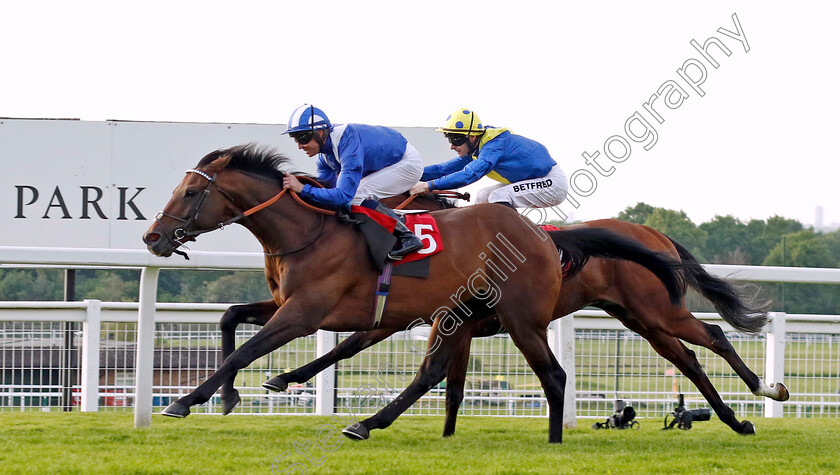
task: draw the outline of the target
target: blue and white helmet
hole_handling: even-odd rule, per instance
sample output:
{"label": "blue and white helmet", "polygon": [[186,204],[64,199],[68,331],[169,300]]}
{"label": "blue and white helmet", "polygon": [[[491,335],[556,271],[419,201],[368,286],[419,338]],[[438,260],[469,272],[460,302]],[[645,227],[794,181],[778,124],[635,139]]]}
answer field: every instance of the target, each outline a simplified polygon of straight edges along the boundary
{"label": "blue and white helmet", "polygon": [[314,130],[324,128],[330,128],[331,124],[326,114],[320,109],[310,104],[304,104],[293,111],[288,121],[287,130],[282,134],[287,134],[302,131]]}

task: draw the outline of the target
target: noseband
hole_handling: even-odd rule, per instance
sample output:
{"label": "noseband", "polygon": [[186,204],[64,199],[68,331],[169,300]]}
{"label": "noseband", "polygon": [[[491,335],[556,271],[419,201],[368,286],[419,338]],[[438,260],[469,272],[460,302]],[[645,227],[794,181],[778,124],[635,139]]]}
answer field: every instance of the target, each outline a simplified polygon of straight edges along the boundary
{"label": "noseband", "polygon": [[193,169],[188,169],[185,173],[194,173],[206,178],[208,182],[197,201],[191,212],[187,218],[183,218],[160,211],[155,216],[155,221],[164,226],[159,220],[163,217],[168,217],[182,224],[172,232],[173,242],[183,246],[184,241],[204,233],[217,229],[221,229],[228,225],[241,219],[242,215],[230,220],[220,223],[214,228],[196,231],[186,231],[196,220],[202,207],[211,191],[210,188],[211,183],[226,199],[235,204],[231,196],[218,186],[215,180],[215,174],[211,176],[201,170]]}

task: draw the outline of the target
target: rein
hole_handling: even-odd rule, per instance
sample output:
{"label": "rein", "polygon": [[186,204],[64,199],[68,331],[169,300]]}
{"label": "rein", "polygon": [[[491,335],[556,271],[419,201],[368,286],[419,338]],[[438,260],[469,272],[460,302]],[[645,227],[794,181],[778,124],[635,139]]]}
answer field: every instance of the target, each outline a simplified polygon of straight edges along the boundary
{"label": "rein", "polygon": [[[285,188],[271,198],[264,202],[254,206],[227,220],[219,223],[214,227],[201,230],[191,231],[184,230],[198,218],[199,212],[211,190],[209,188],[211,184],[229,201],[238,209],[239,206],[232,197],[217,184],[215,174],[212,176],[198,169],[187,169],[186,173],[194,173],[208,180],[208,183],[189,217],[185,219],[161,211],[155,217],[155,221],[160,222],[160,218],[166,216],[183,224],[173,231],[174,242],[183,245],[185,240],[191,240],[197,236],[214,230],[221,229],[270,206],[278,201],[289,189]],[[296,192],[291,191],[291,196],[303,207],[322,215],[317,236],[301,247],[292,251],[286,251],[278,253],[265,253],[269,256],[282,256],[297,252],[307,247],[320,237],[324,222],[323,215],[336,215],[334,211],[324,209],[308,204]],[[321,186],[317,181],[309,177],[296,176],[301,180],[316,186]],[[177,249],[172,251],[190,260],[186,253]]]}
{"label": "rein", "polygon": [[[289,189],[285,188],[269,199],[242,212],[236,216],[207,229],[191,231],[185,230],[199,217],[199,212],[210,192],[211,184],[230,202],[237,208],[240,208],[234,199],[217,184],[215,174],[211,176],[203,171],[196,169],[187,169],[186,173],[193,173],[205,178],[208,182],[193,210],[187,218],[183,218],[166,213],[162,211],[156,214],[155,221],[160,222],[161,217],[167,217],[182,224],[172,232],[172,241],[183,247],[185,240],[189,241],[202,234],[226,227],[254,214],[276,203]],[[321,215],[321,220],[318,232],[314,238],[298,249],[276,253],[265,253],[266,256],[283,256],[297,252],[304,249],[316,241],[323,231],[324,215],[331,216],[337,213],[333,211],[317,207],[305,202],[296,191],[291,191],[290,195],[303,207]],[[469,193],[462,193],[446,190],[436,190],[431,192],[442,197],[460,199],[469,201],[470,197]],[[314,186],[323,187],[314,178],[303,176],[295,176],[300,180]],[[404,209],[417,195],[412,195],[394,209]],[[176,248],[173,252],[180,255],[189,260],[187,253]]]}

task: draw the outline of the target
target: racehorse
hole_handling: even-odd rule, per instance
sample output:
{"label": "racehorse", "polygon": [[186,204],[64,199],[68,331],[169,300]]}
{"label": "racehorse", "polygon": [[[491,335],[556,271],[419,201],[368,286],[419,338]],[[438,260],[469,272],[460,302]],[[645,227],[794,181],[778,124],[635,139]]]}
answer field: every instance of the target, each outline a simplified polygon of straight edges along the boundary
{"label": "racehorse", "polygon": [[[673,305],[666,289],[649,271],[632,262],[594,257],[586,262],[577,274],[565,276],[558,303],[561,317],[589,305],[600,308],[646,339],[659,354],[674,364],[700,390],[721,421],[740,434],[753,434],[756,428],[748,421],[738,421],[732,410],[722,400],[695,356],[680,340],[704,347],[723,357],[745,383],[754,395],[784,401],[789,399],[789,392],[783,383],[766,384],[746,365],[734,349],[719,326],[703,322],[695,318],[682,302]],[[742,300],[738,289],[724,280],[708,274],[690,252],[678,243],[650,227],[608,219],[568,226],[559,231],[547,231],[552,238],[561,241],[562,233],[581,228],[606,229],[638,241],[648,248],[680,260],[686,282],[712,303],[724,320],[741,332],[754,333],[760,331],[768,319],[762,304]],[[496,318],[464,325],[469,334],[462,335],[463,340],[446,367],[446,418],[443,436],[454,434],[457,412],[462,400],[468,360],[470,338],[498,334],[501,325]],[[325,355],[298,369],[277,376],[264,383],[264,387],[276,391],[285,390],[289,383],[307,381],[319,372],[340,360],[350,357],[390,335],[386,330],[354,333]],[[416,386],[416,380],[406,389],[412,396],[402,399],[399,406],[387,406],[375,416],[345,430],[346,435],[360,439],[368,438],[370,429],[386,427],[417,398],[442,380],[442,368],[436,368],[436,376],[424,382],[425,390]],[[451,202],[428,196],[419,196],[410,204],[413,208],[434,210],[454,206]],[[222,331],[231,339],[239,318],[234,312],[223,319]],[[408,198],[408,194],[382,201],[394,208]]]}
{"label": "racehorse", "polygon": [[[377,273],[360,233],[321,210],[304,205],[298,196],[282,189],[283,157],[250,144],[209,153],[190,169],[142,239],[152,254],[170,257],[180,246],[202,234],[235,223],[245,226],[264,247],[266,280],[274,300],[245,306],[253,322],[263,326],[254,336],[226,356],[218,370],[192,392],[169,405],[161,414],[174,417],[187,417],[191,406],[207,402],[216,390],[254,360],[299,337],[324,329],[335,331],[358,331],[372,328],[371,311]],[[442,321],[458,328],[457,320],[444,310],[455,295],[469,311],[467,322],[496,315],[539,378],[549,405],[549,442],[562,442],[562,415],[565,374],[550,351],[546,337],[546,326],[558,315],[562,274],[558,247],[581,263],[591,256],[620,257],[623,253],[656,265],[675,302],[682,291],[672,263],[626,239],[603,230],[582,229],[564,234],[560,245],[539,235],[541,231],[510,208],[492,204],[434,212],[445,251],[429,257],[431,278],[407,282],[398,277],[393,278],[388,304],[378,328],[391,333],[405,329],[419,318],[438,327]],[[433,351],[433,360],[448,361],[446,351]]]}

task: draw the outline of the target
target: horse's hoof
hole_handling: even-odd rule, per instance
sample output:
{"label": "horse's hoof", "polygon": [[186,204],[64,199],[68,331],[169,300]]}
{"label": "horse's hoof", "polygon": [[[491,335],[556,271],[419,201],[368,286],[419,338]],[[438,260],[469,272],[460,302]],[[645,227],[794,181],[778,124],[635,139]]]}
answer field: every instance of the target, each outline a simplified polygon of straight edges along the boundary
{"label": "horse's hoof", "polygon": [[743,435],[755,435],[756,431],[754,426],[751,422],[747,421],[743,421],[742,426],[741,432],[739,432]]}
{"label": "horse's hoof", "polygon": [[264,382],[262,385],[263,388],[276,392],[280,392],[285,391],[288,387],[288,383],[283,379],[282,374]]}
{"label": "horse's hoof", "polygon": [[221,397],[222,401],[222,414],[226,415],[230,414],[241,401],[238,391],[234,391],[231,395],[226,395]]}
{"label": "horse's hoof", "polygon": [[370,438],[370,433],[368,429],[360,423],[356,423],[349,426],[342,430],[342,433],[349,438],[353,440],[366,440]]}
{"label": "horse's hoof", "polygon": [[788,388],[780,382],[770,384],[770,387],[778,387],[778,397],[773,399],[777,401],[786,401],[790,399],[790,394]]}
{"label": "horse's hoof", "polygon": [[172,403],[164,409],[161,413],[162,415],[172,417],[179,418],[183,418],[189,415],[190,411],[189,407],[177,401]]}

